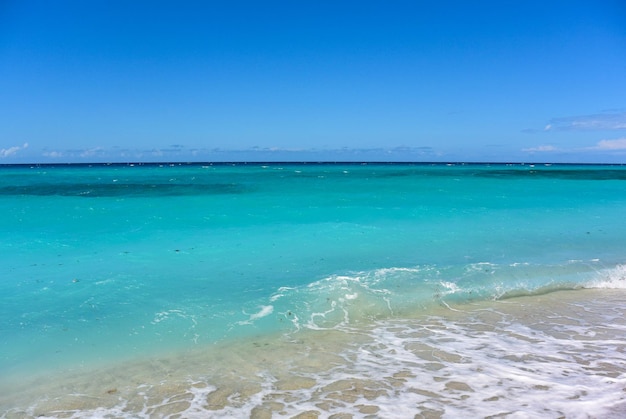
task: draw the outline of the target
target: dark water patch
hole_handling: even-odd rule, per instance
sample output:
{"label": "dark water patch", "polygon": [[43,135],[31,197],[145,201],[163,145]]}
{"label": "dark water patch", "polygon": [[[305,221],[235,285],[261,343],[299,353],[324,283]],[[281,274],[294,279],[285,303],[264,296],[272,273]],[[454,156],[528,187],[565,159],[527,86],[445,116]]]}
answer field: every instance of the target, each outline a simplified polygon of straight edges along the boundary
{"label": "dark water patch", "polygon": [[250,192],[250,188],[239,184],[220,183],[208,184],[165,184],[161,183],[147,184],[128,183],[100,184],[79,183],[67,184],[57,184],[41,183],[37,184],[14,186],[6,186],[0,187],[0,196],[24,195],[37,196],[61,196],[84,197],[152,197],[206,195],[239,194]]}
{"label": "dark water patch", "polygon": [[512,168],[484,168],[468,166],[458,166],[452,167],[435,166],[431,167],[426,167],[381,171],[380,172],[372,171],[362,175],[383,178],[416,178],[421,177],[426,178],[433,177],[444,178],[448,177],[461,178],[469,178],[473,177],[508,180],[550,179],[569,180],[626,180],[626,170],[622,169],[612,169],[602,168],[598,169],[584,168],[579,169],[571,168],[556,169],[536,168],[520,168],[519,166]]}
{"label": "dark water patch", "polygon": [[544,169],[510,169],[482,170],[474,171],[472,175],[480,177],[512,179],[518,178],[523,179],[541,178],[542,179],[549,178],[571,180],[626,180],[626,170],[612,169]]}

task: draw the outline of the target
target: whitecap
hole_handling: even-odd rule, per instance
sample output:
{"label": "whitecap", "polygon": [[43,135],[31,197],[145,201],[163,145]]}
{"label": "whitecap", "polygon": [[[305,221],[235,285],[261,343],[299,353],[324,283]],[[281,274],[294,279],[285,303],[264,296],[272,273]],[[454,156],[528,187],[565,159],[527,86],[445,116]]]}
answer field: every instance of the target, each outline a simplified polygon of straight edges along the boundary
{"label": "whitecap", "polygon": [[626,265],[619,265],[614,268],[608,269],[598,272],[598,277],[592,280],[588,283],[586,285],[587,288],[601,288],[614,289],[619,288],[623,289],[626,288]]}
{"label": "whitecap", "polygon": [[265,306],[261,306],[259,311],[256,313],[250,315],[248,319],[248,320],[238,322],[239,325],[251,324],[255,321],[259,319],[267,316],[273,313],[274,308],[275,307],[271,305],[267,305]]}

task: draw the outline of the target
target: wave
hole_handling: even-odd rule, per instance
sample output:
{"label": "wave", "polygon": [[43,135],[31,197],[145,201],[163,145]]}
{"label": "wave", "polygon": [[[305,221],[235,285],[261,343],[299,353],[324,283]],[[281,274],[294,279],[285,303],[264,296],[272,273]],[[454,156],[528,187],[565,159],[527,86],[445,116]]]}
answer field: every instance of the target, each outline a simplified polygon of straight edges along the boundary
{"label": "wave", "polygon": [[277,318],[282,327],[293,330],[310,329],[315,330],[357,325],[383,319],[399,318],[419,314],[440,306],[453,307],[478,301],[507,299],[524,296],[541,295],[557,291],[587,288],[626,288],[626,265],[605,266],[598,260],[588,261],[572,261],[559,265],[535,265],[527,263],[517,263],[502,265],[484,262],[468,264],[463,266],[432,266],[394,267],[332,275],[300,287],[281,287],[264,301],[258,302],[249,310],[259,312],[236,324],[243,325],[269,326]]}
{"label": "wave", "polygon": [[621,264],[609,269],[605,269],[599,272],[597,276],[590,280],[585,285],[585,287],[590,288],[619,289],[626,289],[626,265]]}

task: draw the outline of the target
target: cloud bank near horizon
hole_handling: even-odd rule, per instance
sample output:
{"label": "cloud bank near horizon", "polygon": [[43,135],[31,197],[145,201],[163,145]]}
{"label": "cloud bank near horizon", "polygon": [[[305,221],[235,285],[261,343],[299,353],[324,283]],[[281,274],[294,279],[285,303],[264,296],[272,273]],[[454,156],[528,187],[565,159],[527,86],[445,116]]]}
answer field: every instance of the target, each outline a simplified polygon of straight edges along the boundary
{"label": "cloud bank near horizon", "polygon": [[402,146],[387,148],[361,148],[313,149],[297,148],[263,147],[257,146],[247,149],[199,148],[188,148],[183,145],[175,144],[163,148],[141,149],[114,147],[107,148],[97,147],[86,149],[45,149],[36,157],[38,161],[48,162],[116,162],[183,161],[257,161],[266,160],[270,161],[287,160],[364,160],[379,160],[402,161],[437,159],[442,158],[445,154],[429,146],[412,147]]}
{"label": "cloud bank near horizon", "polygon": [[506,144],[493,144],[485,147],[477,153],[467,154],[467,150],[455,149],[441,149],[430,146],[421,146],[417,147],[403,146],[384,148],[351,148],[345,147],[332,149],[265,147],[256,146],[248,149],[192,148],[179,144],[175,144],[164,147],[147,149],[118,147],[96,147],[84,149],[37,149],[27,144],[0,149],[0,157],[2,164],[71,163],[85,163],[212,162],[333,161],[344,161],[435,162],[523,162],[536,161],[572,163],[622,163],[626,152],[626,137],[611,139],[603,139],[590,146],[580,147],[566,147],[547,143],[511,151],[505,159],[498,153]]}

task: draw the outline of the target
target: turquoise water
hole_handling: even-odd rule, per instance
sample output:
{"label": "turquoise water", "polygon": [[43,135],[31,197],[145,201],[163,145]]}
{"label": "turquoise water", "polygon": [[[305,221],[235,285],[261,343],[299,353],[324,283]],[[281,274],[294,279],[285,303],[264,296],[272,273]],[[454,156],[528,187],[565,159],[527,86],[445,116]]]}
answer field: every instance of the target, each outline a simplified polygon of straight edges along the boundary
{"label": "turquoise water", "polygon": [[626,251],[626,166],[529,165],[273,164],[204,164],[0,166],[0,377],[8,385],[21,377],[108,367],[151,357],[165,357],[237,341],[307,333],[356,327],[367,328],[380,321],[396,321],[448,307],[528,296],[537,298],[552,291],[598,287],[623,288]]}

